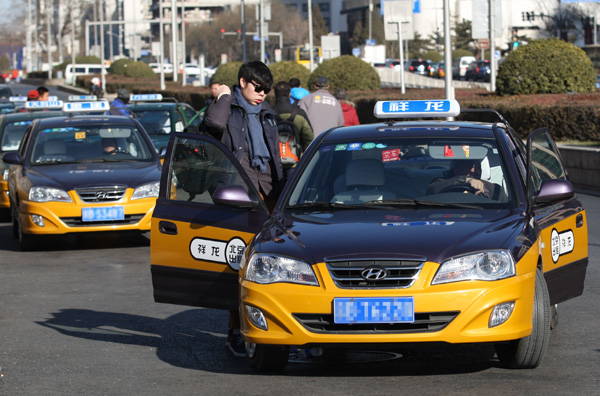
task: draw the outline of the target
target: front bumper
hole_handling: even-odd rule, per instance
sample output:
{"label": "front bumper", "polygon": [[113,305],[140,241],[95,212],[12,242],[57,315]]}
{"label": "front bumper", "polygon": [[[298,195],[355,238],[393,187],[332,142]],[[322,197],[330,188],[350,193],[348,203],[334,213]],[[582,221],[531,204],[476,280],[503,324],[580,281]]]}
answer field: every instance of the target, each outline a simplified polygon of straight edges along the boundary
{"label": "front bumper", "polygon": [[[291,284],[278,284],[262,285],[242,280],[240,292],[240,310],[242,322],[242,333],[247,341],[259,344],[302,345],[433,342],[461,343],[509,341],[527,336],[531,333],[535,280],[535,267],[508,279],[490,282],[477,281],[453,283],[431,286],[431,281],[438,267],[437,263],[427,262],[414,286],[404,289],[340,289],[332,282],[325,264],[321,263],[313,267],[319,279],[320,287]],[[352,325],[333,325],[333,300],[337,297],[400,297],[413,296],[416,320],[415,324],[372,327]],[[514,311],[506,322],[491,329],[488,324],[492,310],[497,304],[515,301]],[[268,330],[264,331],[252,325],[247,316],[244,308],[246,304],[259,308],[267,319]]]}
{"label": "front bumper", "polygon": [[[113,231],[128,231],[133,230],[150,231],[152,214],[157,198],[145,198],[132,201],[130,199],[134,189],[128,189],[122,199],[116,202],[94,203],[83,202],[75,192],[68,192],[73,202],[68,203],[62,202],[45,202],[41,203],[28,201],[20,201],[19,207],[24,234],[60,234],[84,232]],[[113,207],[123,206],[125,216],[124,220],[94,222],[82,222],[82,207]],[[31,215],[37,215],[42,217],[44,226],[39,226],[33,222]]]}

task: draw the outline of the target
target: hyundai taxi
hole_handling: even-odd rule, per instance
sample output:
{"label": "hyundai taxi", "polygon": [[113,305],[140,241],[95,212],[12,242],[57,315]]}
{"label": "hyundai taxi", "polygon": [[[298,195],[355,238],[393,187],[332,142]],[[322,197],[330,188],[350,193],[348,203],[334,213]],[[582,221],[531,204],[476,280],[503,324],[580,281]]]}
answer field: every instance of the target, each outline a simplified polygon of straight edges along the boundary
{"label": "hyundai taxi", "polygon": [[[499,361],[508,368],[534,368],[540,364],[548,346],[551,323],[557,319],[556,304],[582,294],[588,259],[587,214],[576,196],[556,146],[547,128],[531,132],[525,145],[499,113],[490,110],[495,122],[454,121],[445,119],[468,115],[456,101],[379,101],[373,110],[383,123],[332,129],[318,136],[303,157],[270,214],[238,162],[223,145],[212,137],[177,133],[170,138],[151,233],[151,268],[155,302],[240,310],[242,332],[251,366],[258,371],[281,370],[287,364],[290,348],[397,348],[399,343],[494,343]],[[443,118],[400,122],[398,118]]]}
{"label": "hyundai taxi", "polygon": [[167,146],[170,134],[173,131],[182,132],[186,126],[196,126],[200,124],[203,118],[203,113],[196,110],[188,104],[179,102],[175,99],[165,98],[160,94],[130,94],[130,102],[127,106],[144,127],[148,133],[157,150]]}
{"label": "hyundai taxi", "polygon": [[[36,247],[36,239],[43,235],[103,231],[150,230],[151,218],[157,196],[161,171],[161,163],[149,138],[139,122],[128,117],[116,116],[70,116],[34,120],[27,130],[18,151],[5,154],[4,161],[9,164],[8,185],[14,234],[18,239],[22,251]],[[109,110],[108,102],[91,102],[65,103],[63,110],[72,113]]]}
{"label": "hyundai taxi", "polygon": [[[31,112],[24,112],[9,114],[4,114],[0,116],[0,159],[8,152],[17,151],[27,128],[35,119],[42,118],[56,117],[62,115],[63,101],[42,101],[44,102],[27,102],[26,108]],[[0,161],[0,170],[2,177],[0,180],[0,211],[9,215],[10,201],[8,195],[8,166],[2,161]],[[32,107],[33,103],[39,104],[36,108]],[[1,215],[0,217],[11,217]]]}

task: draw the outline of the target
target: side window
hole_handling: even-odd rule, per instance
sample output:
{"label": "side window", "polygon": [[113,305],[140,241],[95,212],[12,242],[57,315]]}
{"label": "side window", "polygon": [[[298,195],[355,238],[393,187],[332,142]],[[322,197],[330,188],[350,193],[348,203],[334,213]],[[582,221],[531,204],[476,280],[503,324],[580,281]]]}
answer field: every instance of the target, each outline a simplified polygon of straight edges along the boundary
{"label": "side window", "polygon": [[171,188],[166,197],[172,200],[213,204],[212,195],[218,187],[234,185],[242,186],[253,201],[261,201],[254,189],[249,188],[245,181],[234,165],[221,149],[209,142],[201,140],[182,138],[177,138],[174,143],[170,164],[170,176],[168,184]]}
{"label": "side window", "polygon": [[181,107],[181,111],[183,112],[186,123],[189,123],[196,114],[196,112],[192,107],[185,105]]}
{"label": "side window", "polygon": [[183,132],[185,126],[181,115],[178,111],[174,112],[174,119],[175,131],[178,132]]}
{"label": "side window", "polygon": [[532,137],[530,145],[531,170],[533,170],[532,179],[534,191],[538,191],[543,180],[550,179],[566,179],[566,173],[562,163],[557,149],[548,133],[543,133]]}

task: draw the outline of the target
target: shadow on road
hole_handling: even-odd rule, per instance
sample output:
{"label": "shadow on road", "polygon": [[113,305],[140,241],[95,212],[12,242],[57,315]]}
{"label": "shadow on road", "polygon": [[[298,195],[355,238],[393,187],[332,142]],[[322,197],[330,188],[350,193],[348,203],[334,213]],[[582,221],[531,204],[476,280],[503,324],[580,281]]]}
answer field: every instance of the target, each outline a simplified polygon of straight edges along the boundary
{"label": "shadow on road", "polygon": [[[207,309],[191,309],[163,319],[152,318],[146,316],[78,309],[65,309],[52,314],[52,318],[37,324],[57,331],[66,336],[82,338],[90,341],[126,344],[156,348],[156,357],[172,366],[218,373],[248,374],[252,372],[245,360],[233,357],[225,347],[224,325],[227,321],[227,312]],[[343,353],[327,351],[323,357],[300,360],[292,358],[282,374],[290,376],[406,376],[441,375],[478,372],[498,366],[493,349],[490,345],[477,344],[463,345],[431,344],[401,344],[393,350],[396,354],[362,351],[347,351]]]}

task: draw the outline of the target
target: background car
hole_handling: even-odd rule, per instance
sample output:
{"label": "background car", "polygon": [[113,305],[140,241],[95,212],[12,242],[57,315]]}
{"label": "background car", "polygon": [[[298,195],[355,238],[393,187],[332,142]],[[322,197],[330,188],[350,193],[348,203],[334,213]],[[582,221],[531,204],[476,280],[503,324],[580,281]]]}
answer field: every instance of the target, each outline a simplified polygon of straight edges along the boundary
{"label": "background car", "polygon": [[71,117],[57,117],[35,120],[27,130],[24,140],[18,151],[5,154],[4,161],[9,164],[8,183],[14,237],[18,238],[21,251],[35,248],[37,239],[45,235],[109,231],[148,231],[158,191],[161,167],[158,156],[142,125],[135,119],[118,116],[75,116]]}
{"label": "background car", "polygon": [[407,64],[407,70],[412,73],[425,76],[429,76],[430,70],[430,66],[428,61],[427,60],[419,59],[413,59],[415,60],[410,60]]}
{"label": "background car", "polygon": [[489,81],[491,72],[490,65],[490,60],[478,60],[471,63],[468,68],[465,75],[465,80],[474,81]]}
{"label": "background car", "polygon": [[452,63],[452,67],[453,79],[464,79],[468,68],[470,64],[476,60],[476,58],[472,56],[464,56],[453,59]]}

